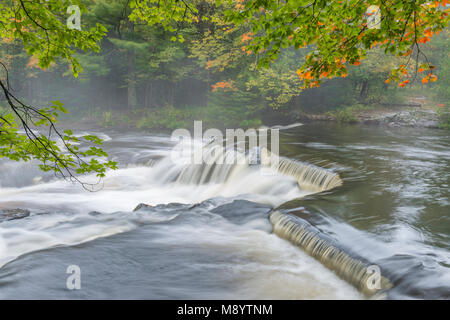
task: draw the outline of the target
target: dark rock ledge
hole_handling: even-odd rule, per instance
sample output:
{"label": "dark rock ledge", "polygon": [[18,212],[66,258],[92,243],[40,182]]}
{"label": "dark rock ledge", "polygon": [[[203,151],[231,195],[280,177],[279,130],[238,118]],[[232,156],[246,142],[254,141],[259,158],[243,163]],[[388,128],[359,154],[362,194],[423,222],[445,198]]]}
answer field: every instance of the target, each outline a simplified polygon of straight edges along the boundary
{"label": "dark rock ledge", "polygon": [[30,211],[25,209],[0,209],[0,222],[18,219],[21,219],[29,216],[30,215]]}

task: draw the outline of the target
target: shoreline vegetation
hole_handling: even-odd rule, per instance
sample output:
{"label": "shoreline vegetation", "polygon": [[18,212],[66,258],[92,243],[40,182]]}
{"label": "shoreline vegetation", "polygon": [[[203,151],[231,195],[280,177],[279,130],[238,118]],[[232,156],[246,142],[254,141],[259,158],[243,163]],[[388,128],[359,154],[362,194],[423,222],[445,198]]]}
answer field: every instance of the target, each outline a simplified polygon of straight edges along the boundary
{"label": "shoreline vegetation", "polygon": [[[116,162],[99,163],[96,158],[108,155],[98,146],[102,140],[91,134],[82,138],[90,147],[85,150],[78,149],[79,140],[69,127],[60,132],[57,121],[92,122],[99,127],[163,131],[191,127],[194,120],[203,120],[203,128],[256,128],[273,124],[292,123],[304,115],[324,115],[340,123],[372,122],[382,124],[450,128],[449,104],[450,99],[448,45],[450,34],[448,1],[430,3],[426,1],[382,3],[376,9],[367,2],[326,1],[298,7],[296,2],[280,4],[276,1],[222,1],[204,0],[184,2],[170,1],[161,6],[151,1],[103,0],[77,0],[78,13],[66,20],[68,0],[53,0],[43,7],[39,1],[2,1],[0,5],[0,103],[0,156],[13,160],[39,159],[41,171],[51,171],[79,182],[78,176],[95,172],[99,178],[104,177],[107,168],[116,169]],[[407,111],[371,118],[370,114],[380,106],[407,104],[411,97],[425,97],[434,103],[439,121],[432,112]],[[55,138],[64,141],[64,148],[60,148]],[[385,18],[373,25],[379,14]]]}
{"label": "shoreline vegetation", "polygon": [[412,127],[436,129],[450,129],[449,122],[450,114],[449,109],[444,107],[436,108],[432,108],[419,104],[398,104],[391,107],[380,105],[375,107],[357,106],[344,107],[334,112],[327,112],[319,114],[293,113],[293,116],[296,121],[328,121],[347,124],[376,125],[394,127]]}
{"label": "shoreline vegetation", "polygon": [[[179,31],[185,41],[172,41],[171,35],[157,26],[127,26],[130,21],[122,14],[127,2],[119,0],[103,1],[89,5],[89,14],[84,15],[85,26],[93,26],[101,20],[109,31],[101,41],[100,50],[96,53],[77,51],[76,55],[84,69],[77,79],[70,76],[67,64],[58,59],[46,69],[40,66],[36,57],[24,54],[24,46],[18,41],[0,42],[0,55],[6,58],[12,87],[20,98],[31,105],[47,106],[57,99],[70,114],[60,114],[59,120],[63,122],[71,121],[78,125],[87,122],[106,128],[113,127],[144,130],[170,130],[192,127],[194,120],[202,120],[205,127],[222,128],[257,128],[263,125],[286,124],[298,121],[335,121],[341,123],[361,123],[397,126],[412,126],[450,129],[450,115],[448,77],[449,73],[448,42],[450,32],[447,27],[421,46],[433,71],[433,80],[422,79],[426,72],[421,67],[417,71],[404,69],[401,77],[408,76],[408,86],[403,82],[397,84],[389,78],[396,65],[406,63],[407,57],[399,57],[374,46],[363,60],[348,64],[345,76],[322,78],[320,86],[301,87],[306,75],[300,75],[298,69],[308,57],[315,45],[309,45],[297,49],[287,48],[281,50],[276,60],[267,67],[255,68],[256,56],[244,50],[255,36],[248,32],[248,26],[230,26],[222,20],[223,8],[208,7],[203,14],[217,16],[218,20],[184,24]],[[8,105],[0,98],[0,115],[9,113]]]}
{"label": "shoreline vegetation", "polygon": [[[73,126],[80,128],[100,127],[104,129],[112,128],[151,131],[158,130],[163,132],[181,128],[191,128],[194,122],[201,119],[206,127],[210,128],[214,127],[223,129],[228,128],[257,128],[264,125],[270,126],[275,125],[286,125],[296,122],[332,122],[344,125],[365,125],[395,127],[409,127],[450,130],[450,107],[437,103],[423,96],[402,103],[390,103],[366,105],[361,104],[339,107],[332,111],[314,112],[306,112],[297,109],[285,110],[274,110],[268,109],[266,114],[249,120],[236,116],[233,109],[220,112],[215,108],[211,111],[206,108],[184,110],[171,107],[165,107],[152,110],[137,110],[131,114],[114,111],[104,111],[100,109],[64,118],[61,124],[68,127]],[[209,116],[216,113],[214,117]]]}

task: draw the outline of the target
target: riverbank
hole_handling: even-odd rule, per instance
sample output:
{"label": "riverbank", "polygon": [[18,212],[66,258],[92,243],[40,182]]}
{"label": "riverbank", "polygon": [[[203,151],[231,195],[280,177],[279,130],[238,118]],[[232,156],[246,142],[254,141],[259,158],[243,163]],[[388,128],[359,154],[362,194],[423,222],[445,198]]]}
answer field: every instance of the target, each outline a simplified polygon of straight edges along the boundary
{"label": "riverbank", "polygon": [[[255,113],[251,115],[243,115],[236,111],[220,108],[206,107],[194,113],[167,107],[166,114],[160,110],[148,110],[144,112],[138,109],[134,112],[112,111],[91,111],[65,117],[60,125],[65,127],[88,128],[98,127],[104,129],[115,129],[154,132],[170,132],[178,128],[192,128],[194,121],[203,120],[203,129],[212,128],[224,129],[229,128],[256,128],[262,125],[266,126],[287,125],[298,122],[305,123],[319,121],[337,122],[344,124],[356,124],[395,127],[412,127],[438,129],[450,129],[450,107],[440,103],[434,98],[420,97],[406,99],[401,103],[369,104],[357,104],[346,106],[341,106],[319,112],[293,108],[280,110],[268,109],[263,112]],[[212,116],[209,111],[215,109],[216,116]]]}
{"label": "riverbank", "polygon": [[295,121],[309,122],[316,121],[329,121],[358,124],[397,127],[407,127],[430,128],[438,129],[439,128],[445,128],[446,124],[441,113],[432,108],[426,107],[422,105],[406,105],[386,106],[379,106],[374,108],[361,110],[341,110],[333,113],[309,114],[292,111],[290,115]]}

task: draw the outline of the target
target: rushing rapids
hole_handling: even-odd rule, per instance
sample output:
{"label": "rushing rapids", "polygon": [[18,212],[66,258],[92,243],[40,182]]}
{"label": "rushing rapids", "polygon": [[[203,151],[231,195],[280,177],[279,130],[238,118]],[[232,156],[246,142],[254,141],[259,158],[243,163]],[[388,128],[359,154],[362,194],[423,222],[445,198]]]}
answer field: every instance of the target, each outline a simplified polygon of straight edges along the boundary
{"label": "rushing rapids", "polygon": [[[275,234],[289,241],[319,261],[328,268],[335,272],[343,279],[347,281],[369,297],[381,298],[386,291],[393,286],[386,277],[381,275],[376,284],[371,282],[372,273],[368,271],[369,263],[360,257],[352,256],[337,244],[332,241],[330,237],[316,229],[305,221],[297,217],[277,211],[272,211],[269,216]],[[203,149],[203,158],[211,160],[206,164],[187,164],[181,171],[176,179],[177,183],[194,184],[216,183],[227,184],[228,180],[241,180],[247,170],[251,170],[252,153],[236,152],[235,148],[220,149],[216,147]],[[343,184],[338,174],[314,165],[281,157],[271,152],[267,148],[257,149],[256,159],[261,168],[258,169],[271,168],[273,174],[280,174],[294,178],[300,189],[310,192],[320,192],[333,189]]]}
{"label": "rushing rapids", "polygon": [[270,213],[270,221],[273,226],[273,232],[279,236],[289,241],[299,247],[318,260],[327,267],[336,272],[339,276],[353,285],[366,295],[373,298],[380,298],[385,297],[384,293],[393,286],[391,282],[381,274],[377,280],[377,284],[370,280],[373,274],[370,270],[370,264],[362,258],[353,256],[344,250],[328,236],[311,225],[306,221],[289,214],[284,214],[275,210]]}
{"label": "rushing rapids", "polygon": [[[348,253],[331,242],[330,238],[314,229],[305,221],[273,210],[270,215],[270,221],[273,227],[273,232],[282,238],[286,239],[302,249],[368,296],[381,297],[380,293],[382,293],[393,286],[383,275],[380,280],[380,287],[370,285],[371,274],[367,270],[368,264],[361,259],[351,257]],[[186,164],[176,178],[176,183],[201,185],[207,183],[227,185],[228,181],[239,181],[246,175],[246,171],[253,169],[251,165],[253,155],[249,153],[237,152],[234,148],[222,149],[218,150],[219,147],[203,148],[203,159],[209,159],[208,163],[196,164]],[[257,149],[258,164],[263,168],[269,168],[273,170],[272,174],[280,174],[294,178],[300,188],[312,192],[319,192],[332,189],[343,184],[338,174],[314,165],[279,157],[265,148]]]}
{"label": "rushing rapids", "polygon": [[265,148],[261,150],[261,161],[262,165],[274,168],[278,172],[295,178],[300,188],[314,192],[319,192],[329,190],[342,185],[343,183],[338,174],[314,165],[280,157],[276,155]]}
{"label": "rushing rapids", "polygon": [[[448,248],[448,199],[449,137],[442,132],[420,133],[409,131],[404,135],[371,129],[315,127],[311,124],[292,128],[281,135],[282,157],[263,149],[244,152],[240,150],[204,148],[205,163],[191,163],[189,151],[173,161],[172,150],[190,148],[172,141],[169,136],[108,132],[104,148],[119,165],[119,170],[108,172],[101,191],[90,193],[75,185],[41,172],[31,164],[0,160],[0,299],[15,298],[190,298],[361,299],[365,295],[372,298],[450,298],[450,280]],[[84,274],[80,293],[64,290],[67,276],[65,271],[68,264],[78,264]],[[380,288],[369,286],[369,266],[379,266],[381,270]],[[332,169],[321,169],[322,163],[332,164]],[[413,136],[414,146],[409,145]]]}
{"label": "rushing rapids", "polygon": [[319,192],[329,190],[342,185],[342,181],[338,174],[318,166],[281,157],[273,153],[266,148],[251,150],[247,154],[237,151],[233,148],[223,149],[219,151],[217,145],[216,147],[203,149],[203,158],[209,159],[208,163],[196,164],[187,164],[182,170],[177,178],[177,182],[188,184],[221,183],[227,183],[227,180],[240,179],[244,176],[247,170],[252,170],[252,164],[259,164],[258,168],[261,175],[271,175],[279,174],[294,178],[301,190],[309,192]]}

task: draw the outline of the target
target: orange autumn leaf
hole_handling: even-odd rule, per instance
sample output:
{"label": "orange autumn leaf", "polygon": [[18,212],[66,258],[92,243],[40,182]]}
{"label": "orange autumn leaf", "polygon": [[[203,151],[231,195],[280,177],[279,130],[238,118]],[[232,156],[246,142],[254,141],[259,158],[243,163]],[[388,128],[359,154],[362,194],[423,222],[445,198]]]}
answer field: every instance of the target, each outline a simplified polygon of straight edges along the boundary
{"label": "orange autumn leaf", "polygon": [[250,41],[252,39],[253,33],[251,32],[247,32],[249,33],[244,33],[241,38],[241,41],[242,43]]}
{"label": "orange autumn leaf", "polygon": [[304,79],[312,79],[312,76],[311,71],[307,71],[309,72],[306,72],[303,76]]}
{"label": "orange autumn leaf", "polygon": [[212,91],[215,92],[219,89],[219,88],[224,90],[225,91],[231,90],[236,91],[237,91],[237,87],[236,89],[233,85],[233,81],[231,80],[227,81],[223,81],[215,83],[217,84],[212,85]]}
{"label": "orange autumn leaf", "polygon": [[418,42],[421,43],[425,44],[426,42],[430,41],[430,38],[426,37],[424,37],[420,39],[419,38]]}
{"label": "orange autumn leaf", "polygon": [[8,19],[12,22],[17,22],[18,23],[23,22],[25,18],[23,16],[21,19],[13,18]]}
{"label": "orange autumn leaf", "polygon": [[26,68],[31,68],[29,69],[38,68],[40,69],[39,64],[39,59],[35,56],[31,56],[27,65],[26,64]]}
{"label": "orange autumn leaf", "polygon": [[424,31],[425,36],[430,37],[430,39],[433,35],[433,31],[432,33],[431,29],[428,29]]}
{"label": "orange autumn leaf", "polygon": [[404,56],[409,56],[411,54],[412,50],[410,49],[403,54],[401,55]]}
{"label": "orange autumn leaf", "polygon": [[310,82],[309,86],[311,87],[309,88],[318,87],[319,87],[319,85],[318,81],[312,81],[313,82]]}

